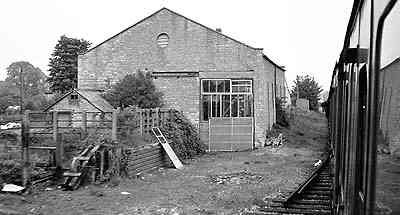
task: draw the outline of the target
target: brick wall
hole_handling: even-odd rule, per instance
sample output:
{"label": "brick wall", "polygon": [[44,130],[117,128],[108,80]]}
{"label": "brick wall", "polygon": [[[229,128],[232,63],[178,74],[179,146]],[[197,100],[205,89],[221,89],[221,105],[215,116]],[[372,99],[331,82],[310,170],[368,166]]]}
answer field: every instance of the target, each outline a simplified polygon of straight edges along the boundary
{"label": "brick wall", "polygon": [[381,77],[380,108],[380,127],[382,130],[385,139],[389,146],[391,152],[400,155],[400,58],[391,64],[384,68],[381,72]]}
{"label": "brick wall", "polygon": [[163,93],[163,101],[165,106],[178,110],[182,110],[185,116],[190,120],[198,127],[199,119],[199,97],[200,81],[198,77],[179,77],[181,78],[173,77],[159,77],[154,79],[154,83],[157,89]]}
{"label": "brick wall", "polygon": [[[158,77],[154,81],[157,88],[164,93],[164,100],[166,107],[175,108],[184,112],[186,116],[197,125],[199,121],[199,102],[200,94],[199,90],[200,78],[250,78],[254,80],[255,131],[256,135],[255,140],[262,144],[265,135],[265,131],[270,128],[275,120],[275,104],[273,95],[274,83],[274,65],[263,58],[262,50],[253,48],[225,36],[173,12],[167,9],[163,9],[153,15],[99,45],[78,59],[78,88],[83,89],[106,89],[126,75],[141,70],[145,70],[157,72],[198,72],[200,77]],[[157,46],[157,36],[162,33],[167,33],[169,37],[168,46],[164,48]]]}

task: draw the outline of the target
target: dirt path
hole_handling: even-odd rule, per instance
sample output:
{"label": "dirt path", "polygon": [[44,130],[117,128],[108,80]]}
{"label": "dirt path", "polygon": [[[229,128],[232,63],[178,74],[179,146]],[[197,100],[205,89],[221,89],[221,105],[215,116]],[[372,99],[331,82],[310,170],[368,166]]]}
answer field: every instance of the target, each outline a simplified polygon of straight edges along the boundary
{"label": "dirt path", "polygon": [[[239,214],[243,209],[262,204],[265,197],[283,194],[293,190],[307,175],[310,171],[314,162],[320,158],[326,144],[326,123],[322,115],[313,113],[298,116],[292,124],[291,129],[283,129],[279,130],[288,138],[288,143],[278,149],[274,148],[263,148],[253,151],[226,153],[210,153],[192,160],[186,161],[185,168],[181,171],[173,169],[162,169],[144,174],[139,179],[123,180],[115,187],[110,184],[84,187],[72,192],[58,190],[44,191],[39,191],[23,199],[18,196],[0,195],[0,206],[17,209],[30,214],[114,214],[118,215],[137,214]],[[120,194],[127,191],[128,195]]]}

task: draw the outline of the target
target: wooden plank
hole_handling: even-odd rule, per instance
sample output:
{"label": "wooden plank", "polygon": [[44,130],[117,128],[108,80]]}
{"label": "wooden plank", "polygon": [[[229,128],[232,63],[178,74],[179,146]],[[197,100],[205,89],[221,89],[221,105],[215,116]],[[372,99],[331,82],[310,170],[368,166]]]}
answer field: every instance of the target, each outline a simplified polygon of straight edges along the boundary
{"label": "wooden plank", "polygon": [[182,169],[183,167],[183,165],[179,159],[174,152],[169,144],[170,143],[163,143],[160,145],[162,145],[169,158],[170,158],[172,162],[177,169]]}
{"label": "wooden plank", "polygon": [[128,161],[129,165],[136,166],[134,165],[139,165],[140,163],[149,161],[150,160],[162,160],[164,156],[157,154],[149,156],[145,157],[140,158],[142,159],[132,160]]}
{"label": "wooden plank", "polygon": [[65,172],[64,171],[63,176],[75,177],[79,177],[81,174],[79,171],[78,173],[72,172]]}
{"label": "wooden plank", "polygon": [[143,166],[145,166],[152,163],[160,162],[164,163],[164,160],[160,158],[156,159],[158,158],[154,159],[155,158],[139,162],[134,165],[129,165],[129,169],[134,169],[139,168]]}
{"label": "wooden plank", "polygon": [[56,147],[48,146],[30,146],[29,149],[38,150],[56,150]]}
{"label": "wooden plank", "polygon": [[144,164],[140,166],[137,166],[132,168],[128,168],[129,173],[130,172],[133,172],[135,174],[151,169],[163,167],[167,166],[168,163],[164,161],[160,160],[157,161],[151,162],[149,162]]}
{"label": "wooden plank", "polygon": [[152,152],[163,150],[162,149],[161,147],[153,147],[155,148],[144,149],[136,151],[131,152],[130,155],[131,156],[137,156],[149,153],[153,153]]}
{"label": "wooden plank", "polygon": [[144,155],[133,156],[129,156],[128,160],[130,161],[134,161],[143,159],[144,158],[154,156],[156,155],[162,157],[165,155],[162,152],[158,151],[152,151],[154,152],[143,154]]}
{"label": "wooden plank", "polygon": [[[159,142],[167,154],[169,158],[170,158],[174,165],[177,169],[182,169],[183,167],[183,165],[171,147],[168,142],[163,142],[166,140],[164,136],[158,127],[156,127],[152,129],[153,132],[156,136]],[[161,138],[157,135],[160,134],[161,134]]]}
{"label": "wooden plank", "polygon": [[117,112],[118,111],[114,110],[112,116],[112,127],[111,138],[113,141],[117,141],[117,116],[118,118],[117,113]]}
{"label": "wooden plank", "polygon": [[88,123],[87,118],[87,113],[88,112],[84,111],[82,113],[82,127],[85,137],[87,134],[87,121]]}

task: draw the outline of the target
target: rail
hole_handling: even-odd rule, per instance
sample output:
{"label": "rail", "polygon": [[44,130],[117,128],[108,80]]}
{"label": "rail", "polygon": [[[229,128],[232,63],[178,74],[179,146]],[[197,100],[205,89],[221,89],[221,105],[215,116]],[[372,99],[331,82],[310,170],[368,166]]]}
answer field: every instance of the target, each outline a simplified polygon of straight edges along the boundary
{"label": "rail", "polygon": [[300,195],[303,191],[315,178],[326,164],[329,163],[330,159],[331,159],[331,155],[328,155],[322,162],[312,173],[310,177],[305,181],[293,192],[287,197],[283,199],[283,201],[284,205],[289,203],[295,196]]}

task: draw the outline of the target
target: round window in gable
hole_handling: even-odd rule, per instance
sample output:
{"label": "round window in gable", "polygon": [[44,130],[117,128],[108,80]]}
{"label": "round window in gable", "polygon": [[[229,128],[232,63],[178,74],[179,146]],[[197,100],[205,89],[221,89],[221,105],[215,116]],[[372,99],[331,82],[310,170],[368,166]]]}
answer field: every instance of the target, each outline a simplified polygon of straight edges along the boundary
{"label": "round window in gable", "polygon": [[161,33],[163,34],[158,35],[157,40],[157,44],[160,48],[164,48],[168,46],[169,38],[169,36],[165,33]]}

